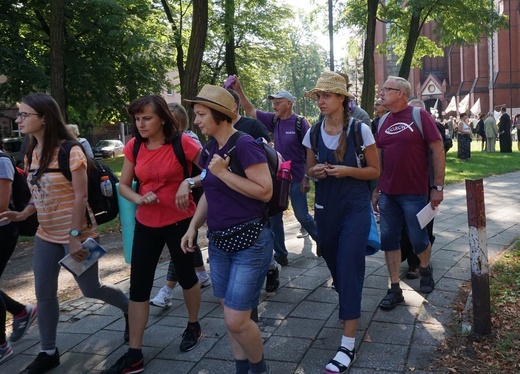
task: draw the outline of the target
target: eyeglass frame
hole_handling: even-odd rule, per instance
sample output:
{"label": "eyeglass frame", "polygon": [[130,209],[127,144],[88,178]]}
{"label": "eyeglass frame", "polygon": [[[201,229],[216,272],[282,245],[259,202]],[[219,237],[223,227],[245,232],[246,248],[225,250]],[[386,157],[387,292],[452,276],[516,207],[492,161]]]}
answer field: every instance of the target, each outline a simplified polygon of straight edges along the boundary
{"label": "eyeglass frame", "polygon": [[401,89],[389,87],[382,87],[379,91],[379,93],[383,92],[387,93],[389,91],[397,91],[402,92]]}
{"label": "eyeglass frame", "polygon": [[26,118],[31,115],[35,115],[40,116],[40,114],[39,113],[21,112],[17,112],[16,117],[16,119],[21,118],[24,122]]}

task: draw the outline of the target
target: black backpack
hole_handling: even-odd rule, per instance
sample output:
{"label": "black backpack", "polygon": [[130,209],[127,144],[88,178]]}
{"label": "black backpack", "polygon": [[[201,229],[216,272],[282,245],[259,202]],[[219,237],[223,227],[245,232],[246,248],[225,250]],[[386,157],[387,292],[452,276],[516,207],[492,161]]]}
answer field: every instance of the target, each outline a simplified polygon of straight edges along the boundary
{"label": "black backpack", "polygon": [[[86,156],[91,166],[88,167],[88,203],[95,217],[96,223],[99,225],[110,221],[116,218],[119,212],[117,197],[117,192],[116,185],[119,181],[117,177],[109,167],[100,163],[96,160]],[[57,172],[61,172],[67,180],[72,181],[72,175],[70,169],[70,152],[72,147],[78,145],[83,151],[83,148],[79,142],[70,140],[66,140],[61,145],[58,154],[58,169],[48,168],[43,173]],[[101,183],[107,177],[111,183],[112,191],[111,196],[105,196],[102,192]],[[86,214],[87,222],[89,227],[93,224],[87,210]],[[31,165],[31,154],[29,154],[28,165]]]}
{"label": "black backpack", "polygon": [[[179,136],[176,136],[173,140],[172,145],[174,153],[180,164],[182,165],[184,173],[184,179],[196,177],[198,175],[200,175],[201,171],[196,165],[192,165],[192,170],[190,174],[188,167],[187,160],[184,151],[182,147],[182,133],[179,133]],[[196,187],[191,190],[195,204],[196,203],[197,205],[204,192],[202,187]],[[137,157],[141,144],[142,143],[135,138],[133,150],[134,164],[135,165],[137,161]],[[139,182],[136,177],[137,185],[137,193],[139,190]]]}
{"label": "black backpack", "polygon": [[[266,203],[268,216],[273,216],[282,212],[288,209],[290,183],[284,183],[278,176],[278,172],[280,168],[280,163],[285,161],[281,155],[272,147],[263,141],[263,138],[256,140],[262,147],[266,155],[267,161],[273,184],[273,193],[271,199]],[[233,156],[233,150],[238,139],[242,136],[247,135],[246,133],[238,131],[232,135],[228,141],[228,156],[230,156],[230,168],[232,172],[246,178],[245,171],[237,158]],[[209,149],[210,149],[216,146],[216,140],[214,139],[207,143],[204,147],[202,154],[203,163],[205,163],[209,154]]]}
{"label": "black backpack", "polygon": [[[23,211],[28,204],[31,198],[30,190],[27,181],[27,176],[22,170],[16,167],[11,157],[4,153],[0,153],[0,157],[5,157],[10,159],[14,168],[14,175],[12,185],[12,197],[13,203],[10,209],[16,211]],[[18,222],[18,227],[19,235],[26,236],[34,236],[39,225],[37,218],[37,213],[35,212],[24,221]]]}

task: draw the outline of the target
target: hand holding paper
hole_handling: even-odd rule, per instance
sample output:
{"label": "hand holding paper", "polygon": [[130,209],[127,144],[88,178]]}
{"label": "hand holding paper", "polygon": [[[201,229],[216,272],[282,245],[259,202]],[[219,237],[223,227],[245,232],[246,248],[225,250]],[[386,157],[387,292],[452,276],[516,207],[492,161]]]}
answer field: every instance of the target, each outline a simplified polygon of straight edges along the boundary
{"label": "hand holding paper", "polygon": [[430,203],[429,203],[416,215],[421,228],[422,229],[433,219],[438,212],[439,211],[439,207],[433,209]]}

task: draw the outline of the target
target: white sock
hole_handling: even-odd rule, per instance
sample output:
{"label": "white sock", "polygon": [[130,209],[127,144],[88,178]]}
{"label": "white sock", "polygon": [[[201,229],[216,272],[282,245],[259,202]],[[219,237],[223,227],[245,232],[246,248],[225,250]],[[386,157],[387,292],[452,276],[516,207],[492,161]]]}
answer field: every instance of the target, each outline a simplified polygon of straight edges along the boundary
{"label": "white sock", "polygon": [[209,276],[205,270],[203,271],[196,271],[197,277],[200,279],[207,279]]}
{"label": "white sock", "polygon": [[42,350],[42,352],[43,352],[50,356],[54,355],[56,352],[56,348],[52,349],[54,350]]}
{"label": "white sock", "polygon": [[172,294],[173,290],[173,288],[168,287],[170,286],[165,285],[163,288],[164,290],[171,294]]}
{"label": "white sock", "polygon": [[[351,364],[351,360],[350,359],[347,355],[342,352],[338,351],[336,355],[333,359],[334,360],[342,364],[347,367]],[[354,350],[355,346],[355,338],[345,337],[347,336],[342,336],[341,345],[350,351]],[[326,370],[333,372],[339,372],[337,367],[334,364],[330,363],[326,366]]]}

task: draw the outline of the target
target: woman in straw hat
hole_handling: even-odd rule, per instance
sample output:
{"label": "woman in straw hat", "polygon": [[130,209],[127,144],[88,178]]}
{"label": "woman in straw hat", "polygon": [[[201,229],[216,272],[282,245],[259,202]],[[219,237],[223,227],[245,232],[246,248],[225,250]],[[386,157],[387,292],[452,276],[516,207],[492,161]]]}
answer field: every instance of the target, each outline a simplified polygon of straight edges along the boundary
{"label": "woman in straw hat", "polygon": [[[272,182],[265,153],[259,144],[250,136],[236,131],[232,125],[232,121],[237,115],[233,112],[234,99],[226,89],[211,85],[205,85],[195,99],[187,101],[192,103],[195,114],[195,123],[204,135],[211,136],[216,140],[208,143],[203,149],[200,165],[203,169],[200,177],[205,193],[199,202],[196,213],[182,241],[182,248],[187,252],[193,252],[198,230],[206,220],[208,228],[209,254],[214,297],[220,298],[224,309],[224,317],[235,361],[237,374],[258,373],[271,373],[263,357],[263,346],[261,333],[256,323],[250,319],[251,310],[258,306],[259,297],[269,266],[274,245],[272,235],[266,225],[265,204],[272,196]],[[228,170],[231,157],[236,157],[245,172],[245,178]]]}
{"label": "woman in straw hat", "polygon": [[355,149],[355,133],[351,131],[353,120],[350,115],[349,100],[353,96],[347,91],[345,79],[339,74],[332,72],[323,72],[315,87],[305,95],[316,101],[324,117],[315,130],[318,134],[316,144],[311,144],[311,130],[305,135],[303,143],[307,148],[307,174],[317,180],[315,198],[315,216],[322,253],[333,278],[335,288],[339,295],[339,317],[343,322],[343,336],[337,354],[326,366],[326,373],[345,373],[355,358],[355,334],[360,312],[365,263],[365,251],[369,234],[372,213],[367,180],[379,177],[379,162],[374,138],[368,125],[360,123],[361,134],[366,148],[364,152],[366,163],[366,167],[359,167]]}
{"label": "woman in straw hat", "polygon": [[[166,243],[176,270],[179,283],[182,288],[188,311],[188,325],[183,334],[180,347],[181,351],[188,351],[195,347],[202,336],[198,316],[201,295],[199,283],[193,265],[194,253],[184,253],[181,248],[181,237],[187,229],[196,210],[196,206],[190,193],[190,182],[184,179],[183,167],[175,155],[172,144],[179,136],[189,169],[198,164],[201,149],[192,138],[179,132],[179,123],[172,116],[164,99],[157,95],[147,95],[134,100],[128,108],[135,137],[128,142],[123,151],[125,156],[119,188],[120,194],[137,205],[136,222],[132,248],[129,315],[130,339],[128,352],[104,373],[137,373],[144,370],[144,363],[142,351],[142,342],[149,315],[149,300],[158,259]],[[136,193],[131,187],[134,176],[138,178],[140,186]],[[134,145],[139,142],[137,157],[134,157]]]}

